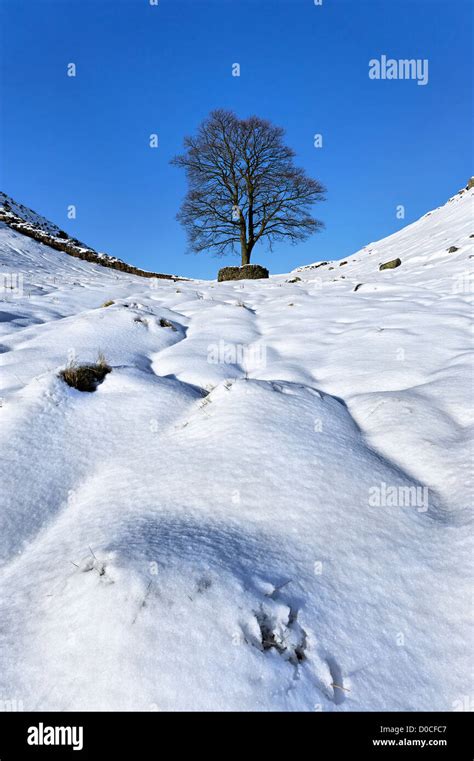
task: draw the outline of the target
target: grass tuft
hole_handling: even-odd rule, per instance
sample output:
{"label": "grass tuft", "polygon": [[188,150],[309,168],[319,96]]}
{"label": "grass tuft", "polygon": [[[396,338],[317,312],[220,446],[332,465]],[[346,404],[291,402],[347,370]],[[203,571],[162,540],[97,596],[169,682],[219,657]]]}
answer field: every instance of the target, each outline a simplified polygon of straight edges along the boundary
{"label": "grass tuft", "polygon": [[75,360],[70,361],[64,370],[62,370],[59,375],[69,386],[83,392],[91,392],[95,391],[98,385],[103,381],[105,377],[112,369],[107,362],[103,353],[99,352],[96,362],[91,364],[80,364]]}
{"label": "grass tuft", "polygon": [[172,330],[176,330],[176,329],[172,323],[166,319],[164,318],[160,318],[159,323],[161,327],[166,328],[171,328]]}

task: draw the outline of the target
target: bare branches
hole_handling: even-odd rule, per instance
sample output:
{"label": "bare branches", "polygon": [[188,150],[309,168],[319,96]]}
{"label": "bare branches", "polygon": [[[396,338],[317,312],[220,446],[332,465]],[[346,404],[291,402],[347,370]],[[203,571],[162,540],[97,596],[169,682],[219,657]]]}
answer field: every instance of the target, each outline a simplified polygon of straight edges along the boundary
{"label": "bare branches", "polygon": [[186,229],[190,249],[196,252],[210,250],[218,256],[233,252],[240,246],[242,264],[248,264],[254,245],[265,238],[270,247],[278,240],[288,239],[292,242],[303,240],[323,227],[323,223],[311,216],[311,206],[324,199],[324,187],[317,181],[307,176],[304,170],[293,165],[294,152],[283,143],[284,130],[255,115],[240,121],[233,112],[220,109],[212,112],[199,128],[196,136],[184,138],[185,152],[173,159],[172,164],[185,169],[189,188],[177,217]]}

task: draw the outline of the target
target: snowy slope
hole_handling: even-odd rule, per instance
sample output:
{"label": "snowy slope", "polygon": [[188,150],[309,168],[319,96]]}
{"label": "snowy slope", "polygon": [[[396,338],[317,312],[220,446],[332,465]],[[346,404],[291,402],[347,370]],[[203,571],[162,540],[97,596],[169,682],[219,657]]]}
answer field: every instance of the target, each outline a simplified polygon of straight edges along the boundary
{"label": "snowy slope", "polygon": [[[0,222],[3,228],[7,227],[21,234],[22,238],[27,236],[49,248],[66,253],[70,256],[106,267],[144,277],[154,277],[166,279],[175,279],[176,276],[142,270],[117,258],[91,248],[77,239],[72,237],[42,216],[25,206],[19,203],[4,193],[0,191]],[[49,257],[44,251],[34,248],[40,259]]]}
{"label": "snowy slope", "polygon": [[0,221],[23,234],[45,242],[67,243],[79,252],[83,254],[89,253],[106,262],[115,263],[121,261],[116,258],[97,252],[79,241],[70,237],[55,224],[51,222],[41,215],[19,203],[3,192],[0,192]]}
{"label": "snowy slope", "polygon": [[41,230],[52,235],[56,235],[60,232],[60,228],[56,225],[52,223],[44,217],[25,206],[17,202],[12,198],[3,192],[0,192],[0,213],[11,220],[17,220],[22,223]]}
{"label": "snowy slope", "polygon": [[[338,261],[261,281],[223,283],[146,280],[68,257],[0,224],[0,275],[24,275],[21,289],[4,289],[0,306],[0,482],[0,700],[15,700],[27,709],[94,710],[456,710],[472,692],[469,512],[469,432],[472,425],[469,321],[472,189],[403,230],[355,254],[341,268]],[[113,369],[95,393],[82,393],[65,385],[57,373],[73,355],[90,362],[102,350]],[[397,269],[379,272],[378,265],[397,256],[403,261]]]}
{"label": "snowy slope", "polygon": [[[454,291],[458,285],[457,278],[469,277],[466,259],[473,251],[472,232],[473,198],[471,188],[461,190],[444,205],[425,214],[422,218],[380,241],[368,245],[345,260],[323,263],[319,262],[295,270],[296,274],[311,277],[313,273],[316,278],[335,280],[347,279],[359,286],[363,292],[380,289],[380,283],[391,289],[399,283],[435,288],[440,277],[442,289],[450,278]],[[379,271],[379,265],[397,258],[401,259],[400,269]],[[457,251],[448,251],[454,246]],[[460,282],[461,291],[464,283]]]}

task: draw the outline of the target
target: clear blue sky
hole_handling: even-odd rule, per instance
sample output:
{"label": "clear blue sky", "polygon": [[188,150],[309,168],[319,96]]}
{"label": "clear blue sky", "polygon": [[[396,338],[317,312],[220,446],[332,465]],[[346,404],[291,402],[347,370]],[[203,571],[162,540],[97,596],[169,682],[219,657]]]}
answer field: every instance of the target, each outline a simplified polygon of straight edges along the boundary
{"label": "clear blue sky", "polygon": [[[467,0],[327,0],[315,7],[314,0],[160,0],[156,7],[143,0],[1,0],[1,188],[12,197],[38,211],[90,245],[144,268],[196,277],[214,277],[219,265],[238,263],[237,259],[185,254],[185,234],[174,218],[186,189],[184,174],[167,163],[180,150],[183,136],[193,131],[210,110],[219,107],[234,109],[241,118],[255,113],[284,127],[299,164],[328,187],[327,201],[316,208],[327,229],[299,246],[279,245],[271,255],[258,246],[252,258],[278,273],[315,260],[344,257],[368,243],[393,232],[443,202],[465,184],[472,171],[472,47],[471,2]],[[368,78],[368,61],[384,54],[393,58],[420,58],[429,60],[429,83],[422,87],[412,80],[375,81]],[[77,220],[66,219],[67,205],[77,206]],[[149,148],[149,134],[159,134],[159,149]],[[323,134],[323,149],[313,148],[314,133]],[[77,64],[77,77],[65,76],[69,62]],[[406,220],[396,218],[396,205],[405,205]],[[232,77],[231,66],[238,61],[242,76]]]}

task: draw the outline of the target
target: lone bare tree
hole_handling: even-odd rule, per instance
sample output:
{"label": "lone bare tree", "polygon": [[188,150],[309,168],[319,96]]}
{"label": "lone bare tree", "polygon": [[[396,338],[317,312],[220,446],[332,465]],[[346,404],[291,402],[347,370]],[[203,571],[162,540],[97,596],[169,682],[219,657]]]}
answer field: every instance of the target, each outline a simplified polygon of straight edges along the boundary
{"label": "lone bare tree", "polygon": [[185,153],[175,157],[171,163],[186,170],[189,188],[177,217],[186,229],[190,250],[197,252],[209,249],[219,256],[234,251],[240,245],[241,265],[249,264],[252,251],[259,240],[266,239],[271,250],[273,242],[287,239],[293,243],[303,240],[323,227],[323,223],[311,216],[310,209],[315,202],[323,200],[324,188],[317,180],[312,179],[292,163],[295,153],[283,143],[284,130],[256,116],[241,120],[230,110],[214,110],[200,126],[196,136],[184,138]]}

